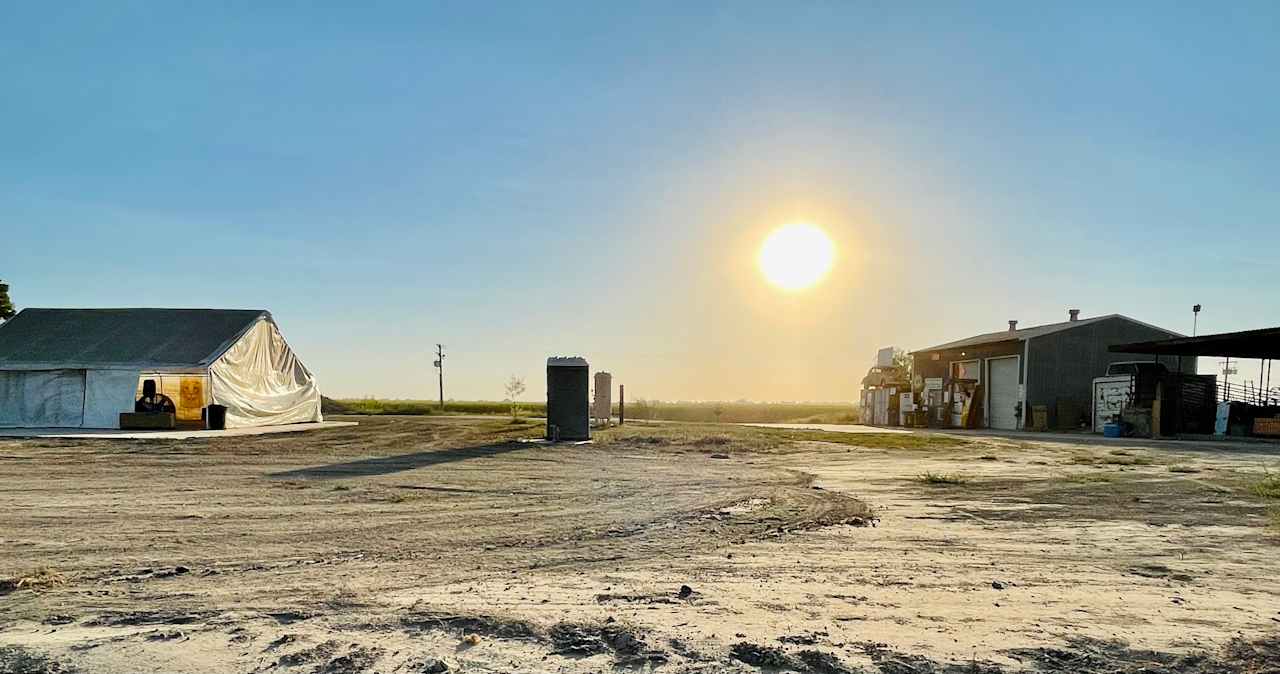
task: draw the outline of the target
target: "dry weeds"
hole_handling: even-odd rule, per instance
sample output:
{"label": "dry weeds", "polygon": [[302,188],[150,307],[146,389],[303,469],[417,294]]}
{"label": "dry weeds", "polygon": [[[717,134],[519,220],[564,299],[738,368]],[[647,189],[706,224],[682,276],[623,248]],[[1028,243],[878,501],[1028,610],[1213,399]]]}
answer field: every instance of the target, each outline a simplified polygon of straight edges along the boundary
{"label": "dry weeds", "polygon": [[1272,473],[1267,473],[1264,478],[1254,483],[1250,486],[1250,490],[1253,494],[1262,498],[1271,499],[1280,499],[1280,474]]}
{"label": "dry weeds", "polygon": [[64,585],[68,580],[67,576],[46,566],[37,568],[27,573],[4,579],[0,579],[0,594],[6,594],[20,590],[40,590]]}
{"label": "dry weeds", "polygon": [[926,472],[917,476],[913,479],[923,484],[932,485],[952,486],[961,485],[968,483],[969,479],[962,475],[954,473],[949,474],[945,473]]}

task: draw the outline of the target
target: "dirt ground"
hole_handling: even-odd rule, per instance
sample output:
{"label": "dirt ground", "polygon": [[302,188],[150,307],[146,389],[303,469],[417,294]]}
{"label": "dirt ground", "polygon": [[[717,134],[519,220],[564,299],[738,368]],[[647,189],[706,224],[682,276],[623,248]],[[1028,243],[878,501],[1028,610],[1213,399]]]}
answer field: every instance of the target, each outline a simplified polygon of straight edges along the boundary
{"label": "dirt ground", "polygon": [[712,425],[638,424],[599,433],[595,444],[550,446],[514,441],[539,429],[495,419],[372,417],[353,427],[294,434],[189,441],[0,439],[0,672],[398,673],[403,672],[795,671],[808,672],[1280,672],[1280,510],[1253,487],[1280,466],[1277,447],[931,434],[847,434]]}

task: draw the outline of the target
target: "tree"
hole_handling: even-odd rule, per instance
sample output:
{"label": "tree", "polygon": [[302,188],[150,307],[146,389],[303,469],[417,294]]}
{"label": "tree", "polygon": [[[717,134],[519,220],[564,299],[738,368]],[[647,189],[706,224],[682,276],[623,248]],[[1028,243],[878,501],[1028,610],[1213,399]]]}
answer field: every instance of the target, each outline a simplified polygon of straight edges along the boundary
{"label": "tree", "polygon": [[517,398],[524,393],[526,388],[523,379],[513,375],[505,385],[506,401],[510,403],[512,419],[514,421],[518,419],[520,409]]}
{"label": "tree", "polygon": [[14,316],[16,312],[9,296],[9,285],[0,280],[0,321],[7,320]]}
{"label": "tree", "polygon": [[913,358],[904,350],[895,348],[893,354],[892,365],[897,368],[901,369],[905,373],[910,373],[913,366]]}
{"label": "tree", "polygon": [[918,393],[916,384],[914,380],[914,358],[904,350],[895,348],[894,350],[892,363],[894,367],[899,368],[903,381],[910,382],[908,390],[914,394]]}

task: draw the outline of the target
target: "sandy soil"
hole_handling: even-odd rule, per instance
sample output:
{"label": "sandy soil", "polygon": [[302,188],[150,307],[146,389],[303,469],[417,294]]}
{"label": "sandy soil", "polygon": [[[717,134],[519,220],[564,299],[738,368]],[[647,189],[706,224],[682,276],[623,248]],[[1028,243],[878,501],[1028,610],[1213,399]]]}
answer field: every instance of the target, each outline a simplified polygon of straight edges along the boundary
{"label": "sandy soil", "polygon": [[737,427],[629,425],[582,447],[508,442],[537,428],[478,419],[366,418],[359,427],[226,440],[148,441],[0,440],[0,672],[271,672],[606,671],[619,667],[658,671],[953,672],[1280,672],[1280,544],[1266,503],[1247,488],[1267,470],[1280,470],[1280,451],[1266,445],[1137,444],[963,436],[836,434]]}

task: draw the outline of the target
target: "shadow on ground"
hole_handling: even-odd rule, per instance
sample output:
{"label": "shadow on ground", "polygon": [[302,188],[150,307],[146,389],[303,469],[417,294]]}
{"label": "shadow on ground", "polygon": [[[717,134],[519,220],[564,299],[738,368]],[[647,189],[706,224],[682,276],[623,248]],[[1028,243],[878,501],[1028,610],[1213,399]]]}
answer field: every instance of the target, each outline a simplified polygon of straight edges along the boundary
{"label": "shadow on ground", "polygon": [[1004,650],[1005,654],[1020,662],[1020,666],[1011,669],[992,662],[974,659],[966,662],[937,661],[925,656],[896,651],[883,644],[867,642],[854,645],[872,660],[874,669],[870,671],[843,662],[831,653],[809,649],[790,652],[780,648],[742,642],[731,648],[731,658],[766,671],[794,671],[808,674],[1013,674],[1017,672],[1040,674],[1277,674],[1280,669],[1280,637],[1272,636],[1249,640],[1237,637],[1216,652],[1202,652],[1182,654],[1132,648],[1122,642],[1081,638],[1071,639],[1061,648],[1043,647]]}
{"label": "shadow on ground", "polygon": [[513,442],[417,452],[408,454],[359,460],[298,469],[268,474],[267,477],[275,479],[300,479],[323,480],[385,475],[459,461],[495,456],[524,448],[521,444]]}
{"label": "shadow on ground", "polygon": [[1280,441],[1270,439],[1254,438],[1226,437],[1207,435],[1182,435],[1175,438],[1148,438],[1136,437],[1106,438],[1094,433],[1018,431],[1005,431],[993,429],[914,429],[916,433],[951,436],[959,438],[998,438],[1011,441],[1040,442],[1079,446],[1095,449],[1118,448],[1137,448],[1155,450],[1169,450],[1204,453],[1234,452],[1274,456],[1280,456]]}

